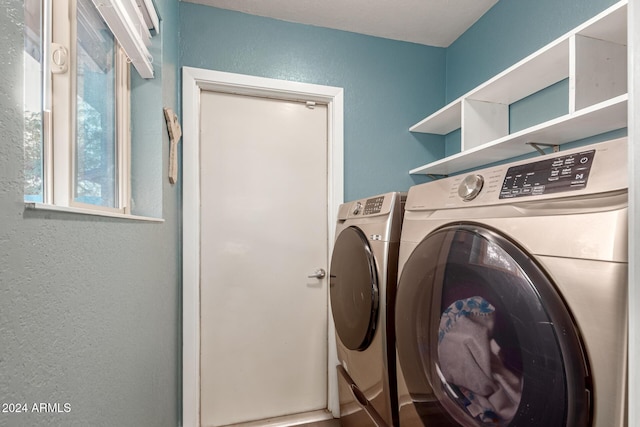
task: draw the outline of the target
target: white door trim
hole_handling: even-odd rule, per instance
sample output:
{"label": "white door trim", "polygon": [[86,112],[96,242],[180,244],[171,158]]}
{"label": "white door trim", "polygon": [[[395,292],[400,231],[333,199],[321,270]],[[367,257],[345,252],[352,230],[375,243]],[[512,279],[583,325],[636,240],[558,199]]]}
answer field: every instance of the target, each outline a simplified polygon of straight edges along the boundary
{"label": "white door trim", "polygon": [[[328,214],[329,250],[326,257],[329,261],[333,244],[335,229],[334,219],[343,200],[343,88],[294,82],[187,67],[182,67],[183,124],[183,238],[183,320],[182,425],[186,427],[198,427],[200,423],[199,411],[200,405],[200,341],[200,295],[199,291],[200,273],[200,181],[199,176],[200,92],[206,90],[300,101],[311,101],[328,105]],[[339,411],[337,381],[332,369],[328,369],[328,408],[336,417]],[[328,368],[336,366],[337,360],[332,316],[329,316]]]}

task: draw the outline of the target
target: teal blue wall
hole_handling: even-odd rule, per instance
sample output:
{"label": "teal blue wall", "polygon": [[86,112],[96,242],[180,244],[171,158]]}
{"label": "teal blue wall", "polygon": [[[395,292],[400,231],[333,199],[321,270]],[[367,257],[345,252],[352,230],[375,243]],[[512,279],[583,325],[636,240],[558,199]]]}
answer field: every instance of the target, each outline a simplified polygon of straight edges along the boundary
{"label": "teal blue wall", "polygon": [[22,98],[23,0],[3,0],[0,4],[0,42],[4,53],[0,59],[0,128],[2,135],[0,146],[0,311],[0,402],[41,403],[70,403],[71,413],[0,414],[0,426],[71,426],[176,427],[180,417],[180,394],[181,314],[180,186],[167,184],[166,168],[168,140],[161,107],[168,106],[178,110],[178,27],[179,9],[177,0],[154,0],[163,19],[161,34],[154,39],[153,51],[157,79],[146,81],[134,77],[133,147],[151,179],[133,192],[149,201],[139,204],[144,212],[163,214],[165,223],[146,223],[60,213],[25,210],[23,199],[23,137]]}
{"label": "teal blue wall", "polygon": [[409,186],[426,179],[408,176],[408,170],[443,156],[443,137],[414,134],[408,131],[409,127],[443,105],[445,97],[445,49],[378,38],[264,18],[184,2],[180,4],[181,18],[181,43],[182,65],[280,79],[325,85],[343,87],[345,99],[345,144],[345,201],[393,190],[407,190]]}

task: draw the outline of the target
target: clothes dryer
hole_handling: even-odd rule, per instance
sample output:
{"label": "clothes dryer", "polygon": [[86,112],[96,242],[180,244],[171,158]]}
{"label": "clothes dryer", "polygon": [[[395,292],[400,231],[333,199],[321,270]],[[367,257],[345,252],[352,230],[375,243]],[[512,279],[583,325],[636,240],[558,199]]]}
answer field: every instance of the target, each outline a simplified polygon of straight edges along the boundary
{"label": "clothes dryer", "polygon": [[625,424],[627,345],[627,140],[623,138],[451,177],[412,187],[408,194],[400,247],[396,317],[400,427],[416,426],[621,427]]}
{"label": "clothes dryer", "polygon": [[406,194],[393,192],[343,204],[339,209],[336,230],[336,238],[332,255],[330,271],[330,299],[335,328],[339,363],[337,367],[341,420],[342,427],[381,426],[397,426],[397,412],[394,314],[395,293],[397,280],[397,268],[399,244],[403,211]]}

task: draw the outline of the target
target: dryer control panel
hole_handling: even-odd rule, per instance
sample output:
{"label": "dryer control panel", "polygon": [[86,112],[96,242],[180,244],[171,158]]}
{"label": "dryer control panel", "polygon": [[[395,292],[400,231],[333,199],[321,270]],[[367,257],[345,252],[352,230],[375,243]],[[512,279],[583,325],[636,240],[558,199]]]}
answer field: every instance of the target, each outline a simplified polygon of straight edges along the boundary
{"label": "dryer control panel", "polygon": [[535,162],[522,164],[510,167],[506,173],[499,196],[500,199],[546,194],[583,189],[586,186],[596,150],[592,150],[565,155]]}

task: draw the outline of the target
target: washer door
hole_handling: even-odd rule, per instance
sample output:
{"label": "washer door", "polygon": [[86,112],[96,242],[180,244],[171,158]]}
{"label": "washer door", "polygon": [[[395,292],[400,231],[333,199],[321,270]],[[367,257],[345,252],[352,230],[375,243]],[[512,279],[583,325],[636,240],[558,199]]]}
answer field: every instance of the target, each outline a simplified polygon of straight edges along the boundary
{"label": "washer door", "polygon": [[404,266],[398,287],[396,311],[396,334],[398,355],[404,378],[415,406],[425,425],[478,426],[518,426],[575,427],[591,425],[591,392],[586,359],[577,329],[565,304],[546,274],[521,248],[494,230],[475,224],[457,224],[439,229],[428,236],[416,247]]}
{"label": "washer door", "polygon": [[374,336],[378,312],[378,281],[373,253],[366,237],[360,229],[352,226],[344,229],[336,239],[332,256],[330,274],[330,295],[332,311],[337,334],[344,345],[350,350],[363,350],[368,347]]}

